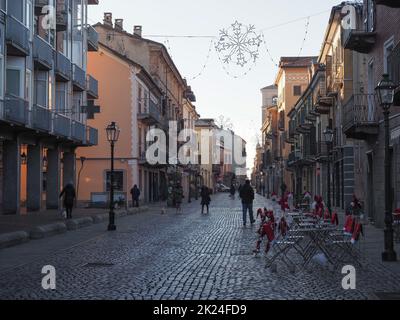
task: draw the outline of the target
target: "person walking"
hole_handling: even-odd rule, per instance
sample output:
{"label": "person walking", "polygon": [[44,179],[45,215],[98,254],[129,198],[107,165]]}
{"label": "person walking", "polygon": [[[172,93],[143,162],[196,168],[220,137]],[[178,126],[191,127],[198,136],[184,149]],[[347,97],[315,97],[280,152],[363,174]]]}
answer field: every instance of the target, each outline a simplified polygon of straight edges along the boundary
{"label": "person walking", "polygon": [[176,186],[174,194],[174,200],[176,208],[176,212],[179,213],[183,212],[182,211],[181,206],[184,195],[183,194],[183,189],[181,184],[179,182]]}
{"label": "person walking", "polygon": [[236,191],[234,184],[232,182],[230,189],[230,195],[232,199],[235,199],[235,195]]}
{"label": "person walking", "polygon": [[207,214],[209,214],[209,205],[211,201],[210,195],[210,191],[206,186],[202,186],[201,193],[201,204],[202,208],[201,212],[203,215],[204,211],[204,207],[206,207],[207,211]]}
{"label": "person walking", "polygon": [[60,194],[59,198],[63,198],[63,204],[66,211],[66,218],[68,219],[72,219],[72,210],[76,196],[75,188],[74,187],[72,182],[69,182],[63,189],[61,193]]}
{"label": "person walking", "polygon": [[132,207],[139,207],[139,204],[140,190],[137,186],[136,183],[130,191],[132,198]]}
{"label": "person walking", "polygon": [[246,180],[245,184],[241,189],[240,193],[240,197],[242,201],[243,219],[243,225],[246,226],[247,215],[247,211],[249,211],[249,215],[251,224],[254,224],[255,220],[253,214],[254,191],[250,184],[250,180]]}

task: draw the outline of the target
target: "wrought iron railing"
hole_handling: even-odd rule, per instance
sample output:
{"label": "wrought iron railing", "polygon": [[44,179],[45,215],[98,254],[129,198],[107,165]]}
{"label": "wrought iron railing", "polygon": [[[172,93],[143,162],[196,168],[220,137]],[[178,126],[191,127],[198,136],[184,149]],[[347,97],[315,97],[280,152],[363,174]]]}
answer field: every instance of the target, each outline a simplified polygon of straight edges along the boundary
{"label": "wrought iron railing", "polygon": [[40,63],[41,66],[45,66],[48,69],[52,69],[53,65],[53,49],[50,44],[45,41],[41,38],[39,36],[35,35],[33,42],[33,57],[36,61]]}
{"label": "wrought iron railing", "polygon": [[6,94],[4,101],[4,110],[3,115],[4,119],[9,121],[14,122],[25,125],[28,124],[29,105],[27,101],[19,97],[10,94]]}
{"label": "wrought iron railing", "polygon": [[58,113],[53,113],[53,132],[60,135],[67,137],[71,137],[71,119],[65,116]]}
{"label": "wrought iron railing", "polygon": [[370,125],[378,125],[379,118],[377,98],[375,94],[354,94],[346,103],[343,108],[344,130],[345,130],[353,126]]}
{"label": "wrought iron railing", "polygon": [[32,109],[32,126],[37,129],[48,131],[51,131],[51,111],[48,109],[44,107],[38,105],[34,105]]}

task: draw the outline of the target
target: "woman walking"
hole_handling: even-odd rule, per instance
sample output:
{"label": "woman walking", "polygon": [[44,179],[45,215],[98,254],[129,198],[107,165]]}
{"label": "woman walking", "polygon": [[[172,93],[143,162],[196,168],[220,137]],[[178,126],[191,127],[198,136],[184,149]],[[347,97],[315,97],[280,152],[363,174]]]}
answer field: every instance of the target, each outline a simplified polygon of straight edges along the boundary
{"label": "woman walking", "polygon": [[202,208],[201,212],[203,215],[204,211],[204,207],[206,206],[207,212],[208,215],[209,213],[209,205],[211,200],[210,195],[210,190],[205,186],[203,186],[201,190],[201,204]]}
{"label": "woman walking", "polygon": [[67,220],[72,218],[72,210],[74,203],[75,198],[76,196],[75,189],[72,183],[73,182],[69,182],[63,189],[59,197],[64,197],[63,204],[66,211]]}

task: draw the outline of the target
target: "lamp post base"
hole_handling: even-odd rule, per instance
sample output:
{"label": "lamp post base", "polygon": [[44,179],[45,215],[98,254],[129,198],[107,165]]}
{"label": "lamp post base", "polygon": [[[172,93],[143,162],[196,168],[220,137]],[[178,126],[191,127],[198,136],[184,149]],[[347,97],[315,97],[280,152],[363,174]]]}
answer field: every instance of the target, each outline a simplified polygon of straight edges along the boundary
{"label": "lamp post base", "polygon": [[114,225],[109,224],[108,227],[108,231],[116,231],[116,226]]}
{"label": "lamp post base", "polygon": [[396,262],[397,260],[397,256],[395,251],[386,251],[382,253],[382,261],[387,262]]}

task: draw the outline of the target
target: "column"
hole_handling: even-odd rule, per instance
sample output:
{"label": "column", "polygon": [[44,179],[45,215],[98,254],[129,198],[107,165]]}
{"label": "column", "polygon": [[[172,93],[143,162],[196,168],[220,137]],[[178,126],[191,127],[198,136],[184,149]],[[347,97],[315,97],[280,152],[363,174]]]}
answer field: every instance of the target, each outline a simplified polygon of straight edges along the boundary
{"label": "column", "polygon": [[35,145],[28,145],[27,164],[27,211],[39,211],[41,208],[41,204],[43,181],[43,153],[41,144]]}
{"label": "column", "polygon": [[72,183],[75,187],[76,185],[76,159],[75,152],[64,152],[63,157],[63,181],[62,186],[64,186],[68,183]]}
{"label": "column", "polygon": [[9,214],[19,214],[20,204],[20,181],[21,167],[20,169],[21,162],[20,151],[20,147],[18,139],[13,141],[5,141],[3,145],[3,209],[4,213]]}
{"label": "column", "polygon": [[60,153],[58,148],[54,149],[47,149],[47,159],[48,163],[47,170],[47,177],[46,204],[47,209],[58,209],[59,207],[60,180]]}

